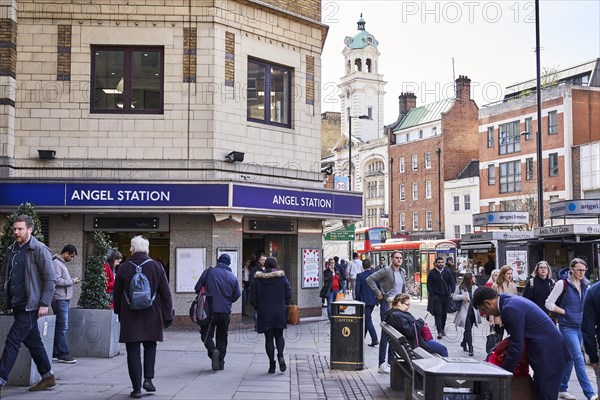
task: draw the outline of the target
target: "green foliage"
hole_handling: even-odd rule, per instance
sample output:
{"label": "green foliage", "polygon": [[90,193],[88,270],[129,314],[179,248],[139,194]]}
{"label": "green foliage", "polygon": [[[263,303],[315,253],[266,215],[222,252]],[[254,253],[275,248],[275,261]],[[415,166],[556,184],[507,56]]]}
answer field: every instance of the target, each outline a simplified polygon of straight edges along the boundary
{"label": "green foliage", "polygon": [[112,244],[106,234],[102,232],[94,232],[94,250],[92,255],[87,258],[84,271],[84,278],[82,282],[82,290],[78,305],[83,308],[92,309],[110,309],[110,299],[109,295],[106,291],[107,280],[104,266],[105,262],[104,258],[108,251],[112,248]]}
{"label": "green foliage", "polygon": [[[35,209],[35,204],[31,203],[22,203],[14,212],[9,215],[6,223],[3,227],[2,234],[0,238],[0,265],[3,265],[5,255],[9,246],[14,243],[14,239],[12,231],[13,223],[15,218],[20,215],[27,215],[32,217],[34,222],[34,228],[31,234],[37,239],[42,242],[44,241],[44,237],[42,233],[40,220]],[[3,309],[4,291],[0,289],[0,309]]]}

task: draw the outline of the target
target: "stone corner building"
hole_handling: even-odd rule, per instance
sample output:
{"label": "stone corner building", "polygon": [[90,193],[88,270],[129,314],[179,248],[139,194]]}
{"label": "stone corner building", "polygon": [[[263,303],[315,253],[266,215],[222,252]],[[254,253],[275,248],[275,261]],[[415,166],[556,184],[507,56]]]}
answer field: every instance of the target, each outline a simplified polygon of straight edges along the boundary
{"label": "stone corner building", "polygon": [[[259,251],[277,257],[291,282],[302,315],[321,315],[318,287],[319,268],[312,268],[310,250],[321,249],[323,219],[359,219],[362,213],[360,195],[324,190],[320,170],[320,108],[317,93],[321,72],[320,56],[328,28],[320,22],[320,0],[286,1],[138,1],[133,4],[118,4],[113,1],[67,1],[0,0],[0,212],[10,212],[22,201],[34,202],[43,219],[49,246],[57,252],[68,242],[83,250],[72,275],[81,276],[81,262],[89,253],[94,230],[106,231],[124,254],[129,255],[129,240],[133,234],[143,234],[151,240],[150,255],[164,261],[175,297],[176,314],[183,320],[192,297],[191,290],[203,268],[214,263],[224,251],[234,256],[233,270],[241,281],[241,262]],[[239,320],[241,309],[239,301],[234,306],[234,320]]]}

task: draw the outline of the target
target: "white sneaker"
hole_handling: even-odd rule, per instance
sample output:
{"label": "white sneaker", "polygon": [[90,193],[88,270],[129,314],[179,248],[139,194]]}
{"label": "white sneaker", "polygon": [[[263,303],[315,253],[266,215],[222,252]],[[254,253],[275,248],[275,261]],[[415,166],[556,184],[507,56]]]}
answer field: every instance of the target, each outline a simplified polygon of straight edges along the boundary
{"label": "white sneaker", "polygon": [[387,363],[381,363],[383,364],[379,365],[378,371],[381,373],[390,374],[391,370],[390,369],[390,365]]}
{"label": "white sneaker", "polygon": [[576,400],[577,398],[569,393],[565,391],[566,392],[559,392],[558,397],[560,399],[572,400]]}
{"label": "white sneaker", "polygon": [[595,395],[591,397],[590,400],[598,400],[599,399],[598,395]]}

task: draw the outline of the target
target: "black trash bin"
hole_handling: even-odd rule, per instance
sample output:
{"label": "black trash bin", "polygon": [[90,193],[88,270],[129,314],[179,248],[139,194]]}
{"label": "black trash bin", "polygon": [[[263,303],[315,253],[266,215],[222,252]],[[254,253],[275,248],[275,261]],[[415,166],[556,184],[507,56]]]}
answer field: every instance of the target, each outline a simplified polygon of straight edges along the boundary
{"label": "black trash bin", "polygon": [[332,302],[331,319],[330,352],[330,369],[353,370],[362,370],[364,367],[364,309],[365,303],[352,300]]}

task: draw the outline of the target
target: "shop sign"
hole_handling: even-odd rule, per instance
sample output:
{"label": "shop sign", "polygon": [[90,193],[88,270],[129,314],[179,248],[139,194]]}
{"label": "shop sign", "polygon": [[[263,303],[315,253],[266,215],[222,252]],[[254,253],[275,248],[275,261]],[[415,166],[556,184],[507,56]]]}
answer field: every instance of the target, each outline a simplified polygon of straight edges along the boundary
{"label": "shop sign", "polygon": [[539,237],[552,236],[577,235],[600,235],[600,224],[576,224],[574,225],[566,225],[535,228],[535,236]]}
{"label": "shop sign", "polygon": [[600,217],[600,199],[589,199],[587,200],[570,200],[551,203],[549,207],[550,211],[550,218],[565,217]]}
{"label": "shop sign", "polygon": [[529,224],[529,212],[520,212],[516,211],[514,212],[494,212],[474,214],[473,217],[473,226],[494,225],[508,225]]}

